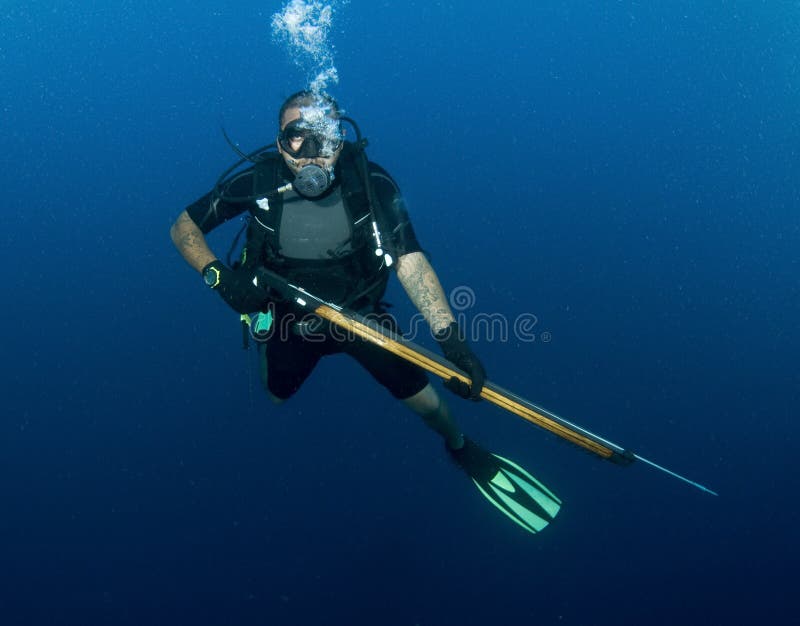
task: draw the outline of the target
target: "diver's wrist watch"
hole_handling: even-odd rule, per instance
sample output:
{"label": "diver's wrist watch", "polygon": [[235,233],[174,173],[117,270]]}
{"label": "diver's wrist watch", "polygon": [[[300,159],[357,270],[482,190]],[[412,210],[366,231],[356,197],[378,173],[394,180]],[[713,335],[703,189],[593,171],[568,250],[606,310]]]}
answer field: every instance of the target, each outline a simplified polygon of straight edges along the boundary
{"label": "diver's wrist watch", "polygon": [[216,266],[216,262],[212,262],[207,265],[203,272],[203,277],[205,284],[214,290],[219,285],[221,272],[220,269]]}

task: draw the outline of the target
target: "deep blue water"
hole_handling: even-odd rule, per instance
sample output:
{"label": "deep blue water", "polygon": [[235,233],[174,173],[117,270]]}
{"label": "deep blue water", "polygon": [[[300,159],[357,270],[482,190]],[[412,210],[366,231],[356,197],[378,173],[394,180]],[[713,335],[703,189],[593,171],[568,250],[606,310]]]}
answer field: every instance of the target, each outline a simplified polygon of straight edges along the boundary
{"label": "deep blue water", "polygon": [[[245,148],[272,141],[277,107],[306,81],[268,25],[280,2],[114,2],[93,7],[81,2],[5,2],[0,10],[0,186],[3,191],[3,415],[0,426],[0,625],[183,624],[732,624],[793,622],[798,556],[798,473],[800,176],[800,8],[792,2],[399,2],[352,0],[337,11],[331,37],[341,81],[332,91],[370,139],[370,154],[401,182],[417,232],[446,288],[469,286],[478,300],[469,313],[536,314],[537,342],[477,341],[475,346],[494,381],[721,492],[717,499],[639,464],[623,469],[600,461],[489,405],[450,400],[468,434],[522,463],[566,502],[557,520],[538,537],[527,534],[493,511],[445,457],[438,439],[344,357],[325,361],[296,398],[276,409],[258,391],[252,357],[241,350],[238,321],[183,263],[169,242],[168,227],[183,207],[207,190],[233,158],[219,131],[220,121]],[[395,283],[391,293],[401,320],[413,313]],[[236,225],[210,237],[217,252],[225,251]]]}

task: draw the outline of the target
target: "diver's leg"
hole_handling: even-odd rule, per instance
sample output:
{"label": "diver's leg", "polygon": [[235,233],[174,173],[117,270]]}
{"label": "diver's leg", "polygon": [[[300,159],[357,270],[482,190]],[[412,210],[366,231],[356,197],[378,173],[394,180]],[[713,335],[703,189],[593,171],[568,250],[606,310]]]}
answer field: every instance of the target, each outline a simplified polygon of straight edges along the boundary
{"label": "diver's leg", "polygon": [[269,373],[267,351],[266,343],[258,343],[259,367],[259,377],[262,385],[272,403],[276,405],[282,404],[285,400],[274,395],[270,389],[269,384]]}
{"label": "diver's leg", "polygon": [[307,341],[297,335],[290,333],[283,336],[276,334],[259,346],[259,369],[261,383],[273,403],[280,404],[296,393],[314,369],[316,365],[327,350],[326,342],[315,342]]}
{"label": "diver's leg", "polygon": [[444,438],[448,447],[452,449],[460,449],[464,444],[464,438],[445,402],[429,382],[422,390],[410,397],[403,400],[407,407],[422,417],[425,423]]}
{"label": "diver's leg", "polygon": [[[464,444],[464,438],[449,410],[447,405],[430,383],[424,370],[417,366],[363,339],[357,338],[343,343],[342,349],[353,357],[383,386],[396,398],[402,400],[406,406],[422,417],[428,426],[443,437],[447,446],[454,450],[460,449]],[[395,320],[387,315],[383,320],[388,328],[399,333]]]}

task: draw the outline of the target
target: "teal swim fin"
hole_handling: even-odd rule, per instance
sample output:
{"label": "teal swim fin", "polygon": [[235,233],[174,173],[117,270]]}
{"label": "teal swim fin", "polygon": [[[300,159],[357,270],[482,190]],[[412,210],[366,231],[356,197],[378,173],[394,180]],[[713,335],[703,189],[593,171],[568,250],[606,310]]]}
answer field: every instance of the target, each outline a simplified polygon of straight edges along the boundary
{"label": "teal swim fin", "polygon": [[560,509],[562,501],[539,481],[513,461],[487,451],[465,436],[463,448],[457,450],[447,449],[452,458],[471,478],[480,491],[491,503],[512,520],[531,533],[538,533],[552,521]]}

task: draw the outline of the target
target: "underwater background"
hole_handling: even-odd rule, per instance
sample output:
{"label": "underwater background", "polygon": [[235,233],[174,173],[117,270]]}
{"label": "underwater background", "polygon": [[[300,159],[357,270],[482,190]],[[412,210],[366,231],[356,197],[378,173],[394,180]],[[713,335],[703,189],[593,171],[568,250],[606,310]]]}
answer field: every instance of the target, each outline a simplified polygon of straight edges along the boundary
{"label": "underwater background", "polygon": [[[447,458],[438,439],[345,356],[324,360],[296,398],[273,407],[259,388],[254,350],[243,352],[238,318],[190,270],[169,242],[169,226],[183,208],[208,190],[235,156],[222,137],[221,124],[244,150],[274,141],[277,110],[285,97],[308,84],[309,72],[270,24],[282,2],[122,1],[97,3],[29,0],[0,5],[0,187],[3,193],[2,417],[0,433],[0,625],[309,624],[789,624],[796,610],[800,476],[798,472],[800,176],[800,4],[780,1],[577,2],[366,1],[335,3],[327,43],[340,79],[328,88],[369,139],[369,156],[392,172],[403,190],[418,236],[448,292],[460,287],[475,296],[462,314],[535,315],[534,340],[476,338],[474,345],[492,380],[614,441],[720,492],[715,498],[639,463],[623,469],[592,457],[490,404],[448,399],[468,435],[528,468],[565,501],[560,514],[539,536],[528,534],[495,511]],[[402,324],[414,313],[395,280],[388,296]],[[227,224],[208,239],[222,257],[240,223]]]}

